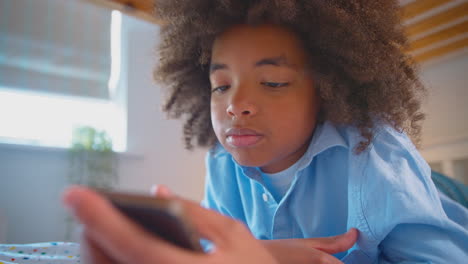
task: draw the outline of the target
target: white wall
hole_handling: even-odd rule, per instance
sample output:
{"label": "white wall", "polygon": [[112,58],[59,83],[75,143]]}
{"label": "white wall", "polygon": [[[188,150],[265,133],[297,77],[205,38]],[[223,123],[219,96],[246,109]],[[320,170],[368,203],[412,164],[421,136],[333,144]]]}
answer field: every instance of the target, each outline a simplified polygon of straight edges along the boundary
{"label": "white wall", "polygon": [[442,172],[448,175],[468,184],[468,172],[458,166],[456,160],[461,160],[468,159],[468,79],[467,75],[468,71],[468,53],[466,48],[465,50],[421,65],[421,77],[428,90],[428,96],[423,108],[426,114],[426,119],[423,126],[422,143],[421,153],[429,163],[439,163],[442,168]]}
{"label": "white wall", "polygon": [[133,189],[137,190],[146,189],[153,183],[160,183],[169,185],[176,192],[187,197],[198,200],[202,199],[204,172],[204,154],[206,150],[199,150],[192,152],[184,150],[182,138],[182,122],[178,120],[167,120],[160,110],[163,99],[161,88],[153,83],[153,71],[155,63],[155,45],[158,34],[157,28],[151,24],[132,19],[133,26],[129,37],[129,45],[127,49],[132,53],[127,64],[129,73],[128,80],[129,88],[128,100],[129,116],[128,145],[129,151],[138,155],[143,155],[144,159],[138,162],[133,162],[131,166],[123,167],[122,175],[129,175],[121,180],[121,186],[127,189]]}
{"label": "white wall", "polygon": [[467,75],[468,69],[468,52],[463,52],[455,56],[451,56],[445,59],[426,64],[421,65],[421,77],[427,88],[429,93],[424,109],[427,115],[424,125],[423,145],[427,146],[433,146],[438,144],[442,144],[462,139],[468,139],[468,122],[466,122],[468,114],[468,89],[467,85],[468,79]]}
{"label": "white wall", "polygon": [[[130,154],[119,155],[120,163],[119,169],[120,179],[119,189],[133,191],[148,192],[152,183],[166,184],[177,193],[194,200],[200,200],[203,192],[204,176],[204,150],[189,152],[183,149],[181,121],[166,120],[160,111],[161,99],[161,90],[152,82],[152,71],[155,62],[154,49],[157,37],[157,28],[150,24],[127,18],[131,24],[128,40],[129,59],[128,64],[128,146]],[[68,166],[67,152],[63,150],[5,145],[0,145],[0,212],[0,232],[3,224],[7,228],[6,239],[0,243],[28,243],[46,241],[63,241],[65,233],[65,214],[60,202],[60,194],[66,185]],[[1,219],[2,212],[5,219]]]}

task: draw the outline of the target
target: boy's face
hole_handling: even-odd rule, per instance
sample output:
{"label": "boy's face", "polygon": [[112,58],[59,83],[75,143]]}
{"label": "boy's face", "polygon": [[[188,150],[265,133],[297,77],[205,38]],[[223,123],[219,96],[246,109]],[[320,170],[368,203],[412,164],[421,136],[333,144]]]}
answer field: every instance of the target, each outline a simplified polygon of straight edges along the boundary
{"label": "boy's face", "polygon": [[319,108],[319,98],[310,75],[306,68],[306,52],[295,34],[284,28],[271,25],[252,26],[238,25],[226,31],[217,38],[213,46],[210,72],[211,90],[211,115],[213,128],[219,141],[238,163],[244,166],[260,167],[264,172],[271,173],[282,171],[295,163],[306,151],[315,127]]}

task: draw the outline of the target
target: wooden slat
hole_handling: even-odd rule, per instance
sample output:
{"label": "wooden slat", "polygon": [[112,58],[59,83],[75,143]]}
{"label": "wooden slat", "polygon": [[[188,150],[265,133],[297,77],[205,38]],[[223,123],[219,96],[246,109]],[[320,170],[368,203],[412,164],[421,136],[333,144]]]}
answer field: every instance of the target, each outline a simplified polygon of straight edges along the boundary
{"label": "wooden slat", "polygon": [[408,26],[405,30],[408,37],[413,37],[419,34],[441,25],[446,24],[450,22],[468,15],[468,2],[465,2],[460,5],[453,7],[452,8],[423,20],[414,24]]}
{"label": "wooden slat", "polygon": [[[468,9],[468,3],[462,3],[462,4],[423,20],[407,27],[406,32],[409,37],[422,33],[431,29],[455,20],[467,15]],[[154,10],[154,0],[86,0],[88,1],[95,2],[118,9],[126,13],[146,20],[156,24],[162,24],[162,22],[155,19],[153,14]],[[467,23],[465,22],[435,33],[415,41],[410,44],[410,52],[422,48],[435,43],[455,36],[466,32]],[[401,16],[403,20],[407,20],[423,14],[428,11],[435,8],[454,1],[455,0],[416,0],[402,7]],[[448,53],[467,46],[468,39],[464,39],[423,53],[415,56],[415,59],[420,62]]]}
{"label": "wooden slat", "polygon": [[420,63],[438,57],[443,56],[461,49],[468,47],[468,38],[464,38],[464,39],[459,40],[446,45],[435,49],[430,50],[424,53],[419,54],[415,56],[414,57],[415,60]]}
{"label": "wooden slat", "polygon": [[401,17],[403,20],[407,20],[422,14],[427,11],[434,8],[445,4],[454,0],[418,0],[413,2],[412,2],[402,7],[402,12]]}
{"label": "wooden slat", "polygon": [[119,3],[128,7],[133,8],[138,10],[149,14],[153,14],[154,8],[154,0],[110,0]]}
{"label": "wooden slat", "polygon": [[415,50],[420,49],[436,43],[442,41],[449,39],[468,32],[468,21],[466,21],[459,24],[454,25],[450,27],[414,41],[410,43],[410,52],[417,51]]}
{"label": "wooden slat", "polygon": [[157,19],[154,15],[154,0],[82,0],[111,9],[119,10],[124,13],[155,24],[161,25],[163,22]]}

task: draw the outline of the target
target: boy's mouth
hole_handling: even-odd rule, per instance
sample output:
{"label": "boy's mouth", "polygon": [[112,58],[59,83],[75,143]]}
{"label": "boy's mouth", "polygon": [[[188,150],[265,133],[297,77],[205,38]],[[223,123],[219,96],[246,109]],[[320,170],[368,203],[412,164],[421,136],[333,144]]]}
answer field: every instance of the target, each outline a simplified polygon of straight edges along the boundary
{"label": "boy's mouth", "polygon": [[226,140],[228,144],[235,148],[246,147],[252,146],[262,139],[263,135],[259,133],[254,130],[245,128],[231,128],[226,131]]}

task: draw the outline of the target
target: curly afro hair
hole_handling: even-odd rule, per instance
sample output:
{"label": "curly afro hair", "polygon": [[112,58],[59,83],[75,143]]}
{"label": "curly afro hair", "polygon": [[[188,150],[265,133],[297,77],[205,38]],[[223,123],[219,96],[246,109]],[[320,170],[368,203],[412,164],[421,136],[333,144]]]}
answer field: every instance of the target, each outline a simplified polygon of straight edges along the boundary
{"label": "curly afro hair", "polygon": [[191,149],[194,144],[200,146],[214,146],[217,140],[212,127],[210,115],[210,92],[209,69],[212,45],[216,37],[227,29],[238,24],[256,25],[266,23],[283,26],[295,32],[304,45],[313,69],[314,78],[322,103],[319,120],[328,120],[337,125],[350,125],[356,127],[363,138],[354,150],[359,153],[366,149],[372,141],[378,122],[388,124],[399,131],[405,131],[417,145],[424,115],[420,110],[421,96],[425,94],[425,89],[418,78],[416,65],[410,56],[403,52],[409,46],[400,21],[398,2],[389,0],[189,0],[158,0],[156,4],[156,15],[165,22],[161,30],[161,41],[158,47],[159,62],[155,70],[155,78],[167,88],[168,96],[163,109],[173,118],[185,118],[184,133],[186,148]]}

